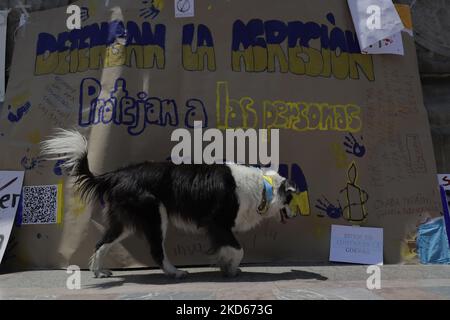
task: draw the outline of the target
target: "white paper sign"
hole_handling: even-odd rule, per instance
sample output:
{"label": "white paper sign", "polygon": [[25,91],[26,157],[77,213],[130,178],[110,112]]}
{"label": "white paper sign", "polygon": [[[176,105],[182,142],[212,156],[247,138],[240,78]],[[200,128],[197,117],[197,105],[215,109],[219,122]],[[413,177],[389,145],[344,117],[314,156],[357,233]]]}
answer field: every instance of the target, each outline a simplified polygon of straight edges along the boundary
{"label": "white paper sign", "polygon": [[1,263],[10,236],[16,213],[19,204],[23,181],[24,173],[23,171],[0,171],[0,263]]}
{"label": "white paper sign", "polygon": [[369,54],[397,54],[402,55],[404,54],[401,31],[405,29],[401,19],[392,1],[393,0],[348,0],[348,3],[360,45],[362,53]]}
{"label": "white paper sign", "polygon": [[5,92],[5,66],[6,46],[6,41],[7,21],[8,11],[0,11],[0,102],[4,102]]}
{"label": "white paper sign", "polygon": [[439,185],[443,186],[444,188],[444,190],[450,190],[450,174],[438,174],[438,179]]}
{"label": "white paper sign", "polygon": [[194,17],[194,0],[174,0],[175,2],[175,17],[177,18],[190,17]]}
{"label": "white paper sign", "polygon": [[383,265],[383,229],[379,228],[375,228],[357,227],[332,225],[330,247],[330,261],[339,262],[355,263],[373,265]]}

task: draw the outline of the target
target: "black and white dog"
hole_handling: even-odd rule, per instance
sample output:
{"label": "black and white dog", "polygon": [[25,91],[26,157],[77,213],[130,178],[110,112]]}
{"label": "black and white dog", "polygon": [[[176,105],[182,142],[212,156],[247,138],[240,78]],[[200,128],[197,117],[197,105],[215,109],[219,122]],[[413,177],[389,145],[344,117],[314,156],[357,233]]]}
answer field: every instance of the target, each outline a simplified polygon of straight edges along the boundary
{"label": "black and white dog", "polygon": [[102,260],[110,247],[132,231],[142,233],[150,245],[152,257],[167,275],[177,278],[184,277],[187,273],[176,268],[170,263],[165,252],[164,243],[167,227],[169,222],[186,231],[206,234],[217,257],[218,265],[225,276],[235,276],[239,271],[238,267],[243,257],[243,250],[233,233],[249,230],[259,224],[263,219],[278,216],[282,222],[293,215],[289,208],[289,204],[296,190],[295,186],[275,172],[265,172],[260,169],[234,164],[192,165],[176,165],[170,162],[155,163],[149,162],[132,165],[100,175],[95,175],[90,171],[88,161],[88,146],[86,138],[76,131],[59,129],[55,135],[42,143],[42,154],[53,155],[49,160],[65,160],[64,165],[75,179],[75,186],[85,200],[105,201],[108,227],[101,241],[97,244],[90,266],[96,277],[111,277],[111,272],[105,269]]}

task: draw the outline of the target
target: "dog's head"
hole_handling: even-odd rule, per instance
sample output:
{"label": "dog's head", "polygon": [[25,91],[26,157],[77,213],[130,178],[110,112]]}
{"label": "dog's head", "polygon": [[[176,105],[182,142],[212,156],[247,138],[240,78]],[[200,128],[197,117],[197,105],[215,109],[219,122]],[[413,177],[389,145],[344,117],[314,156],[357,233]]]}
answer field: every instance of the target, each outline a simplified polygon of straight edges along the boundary
{"label": "dog's head", "polygon": [[291,209],[291,204],[294,199],[295,194],[299,192],[297,187],[295,183],[289,180],[282,177],[277,173],[272,173],[271,175],[273,179],[274,185],[274,196],[270,205],[269,214],[271,216],[279,218],[280,222],[285,223],[289,219],[294,217],[298,214]]}
{"label": "dog's head", "polygon": [[294,196],[298,191],[298,189],[294,182],[286,179],[281,182],[281,183],[278,189],[278,194],[279,200],[282,205],[279,212],[280,218],[280,222],[284,223],[288,219],[295,217],[296,213],[291,210],[291,203],[294,198]]}

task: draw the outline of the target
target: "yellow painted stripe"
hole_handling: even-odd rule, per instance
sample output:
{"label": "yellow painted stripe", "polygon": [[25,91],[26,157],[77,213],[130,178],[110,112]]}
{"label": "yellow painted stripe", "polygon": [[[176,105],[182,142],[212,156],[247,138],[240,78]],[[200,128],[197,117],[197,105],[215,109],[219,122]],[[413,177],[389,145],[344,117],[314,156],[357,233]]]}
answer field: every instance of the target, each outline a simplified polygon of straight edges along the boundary
{"label": "yellow painted stripe", "polygon": [[396,4],[395,6],[402,21],[406,29],[412,30],[413,28],[411,12],[409,5],[400,4]]}
{"label": "yellow painted stripe", "polygon": [[61,224],[62,222],[62,218],[64,205],[63,200],[64,199],[63,194],[63,183],[62,180],[59,184],[58,182],[57,193],[57,224]]}
{"label": "yellow painted stripe", "polygon": [[310,208],[308,192],[304,190],[304,192],[294,194],[290,206],[291,211],[298,213],[303,216],[309,216],[310,214]]}
{"label": "yellow painted stripe", "polygon": [[272,177],[263,175],[263,177],[272,187],[273,185],[273,181]]}

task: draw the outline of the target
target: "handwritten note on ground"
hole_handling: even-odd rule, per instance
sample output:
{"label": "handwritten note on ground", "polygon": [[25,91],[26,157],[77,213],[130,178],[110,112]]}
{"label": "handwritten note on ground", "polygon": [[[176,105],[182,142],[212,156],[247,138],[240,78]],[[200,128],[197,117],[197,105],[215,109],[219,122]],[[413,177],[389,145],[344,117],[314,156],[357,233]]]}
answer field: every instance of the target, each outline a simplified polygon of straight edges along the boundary
{"label": "handwritten note on ground", "polygon": [[330,247],[330,261],[366,264],[371,265],[383,265],[383,228],[376,228],[356,227],[332,225]]}
{"label": "handwritten note on ground", "polygon": [[0,262],[1,264],[11,232],[12,226],[14,222],[16,212],[19,204],[24,175],[24,171],[0,171]]}

